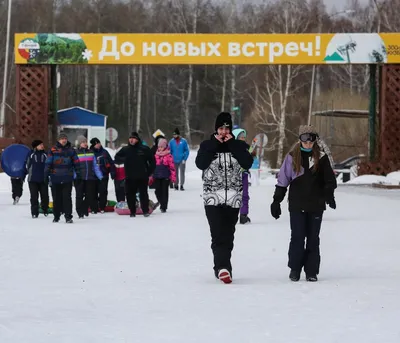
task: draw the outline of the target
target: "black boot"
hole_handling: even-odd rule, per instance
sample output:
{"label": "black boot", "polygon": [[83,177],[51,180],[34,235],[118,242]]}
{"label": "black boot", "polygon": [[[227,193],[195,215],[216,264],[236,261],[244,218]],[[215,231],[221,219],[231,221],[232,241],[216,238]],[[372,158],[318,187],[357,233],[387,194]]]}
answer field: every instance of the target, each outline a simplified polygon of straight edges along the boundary
{"label": "black boot", "polygon": [[318,280],[317,276],[315,275],[306,275],[306,280],[310,282],[317,282]]}
{"label": "black boot", "polygon": [[251,221],[249,217],[247,217],[249,216],[245,214],[241,214],[240,217],[240,224],[244,224],[251,223]]}
{"label": "black boot", "polygon": [[291,270],[290,274],[289,275],[290,280],[296,282],[300,280],[301,271],[299,271]]}

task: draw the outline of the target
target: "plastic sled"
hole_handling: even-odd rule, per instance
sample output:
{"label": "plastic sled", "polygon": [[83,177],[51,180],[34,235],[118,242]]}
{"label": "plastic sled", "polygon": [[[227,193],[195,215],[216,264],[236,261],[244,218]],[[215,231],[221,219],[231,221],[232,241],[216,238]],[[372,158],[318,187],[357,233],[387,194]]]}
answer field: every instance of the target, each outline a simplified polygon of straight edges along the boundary
{"label": "plastic sled", "polygon": [[3,170],[8,176],[13,177],[25,177],[26,160],[31,151],[32,150],[25,145],[19,144],[13,144],[5,148],[1,156],[1,166]]}
{"label": "plastic sled", "polygon": [[[115,210],[114,208],[117,203],[116,201],[108,200],[107,203],[106,207],[104,208],[104,212],[108,213],[116,211]],[[89,207],[88,211],[91,212],[91,210]]]}
{"label": "plastic sled", "polygon": [[[53,202],[49,202],[49,204],[48,213],[51,214],[53,213]],[[42,214],[43,214],[43,210],[41,206],[39,209],[39,213]]]}
{"label": "plastic sled", "polygon": [[[130,215],[131,213],[131,211],[129,210],[127,202],[120,202],[115,205],[115,212],[119,215]],[[142,210],[140,207],[140,205],[138,201],[136,204],[136,214],[139,215],[143,214]],[[149,213],[150,215],[153,211],[154,206],[154,202],[151,200],[149,200]]]}

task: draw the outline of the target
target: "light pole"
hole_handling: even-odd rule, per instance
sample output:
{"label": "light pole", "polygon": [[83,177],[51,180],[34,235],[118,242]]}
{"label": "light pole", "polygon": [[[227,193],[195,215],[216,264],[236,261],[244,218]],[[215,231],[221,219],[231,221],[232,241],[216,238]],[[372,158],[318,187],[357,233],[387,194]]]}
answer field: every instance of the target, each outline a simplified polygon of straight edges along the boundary
{"label": "light pole", "polygon": [[241,124],[241,104],[238,106],[236,106],[232,108],[232,110],[238,117],[238,124],[240,128]]}
{"label": "light pole", "polygon": [[[319,97],[320,95],[320,75],[319,66],[317,67],[314,63],[312,71],[312,78],[310,90],[309,108],[308,121],[308,125],[312,124],[311,123],[312,108],[314,93],[314,82],[315,84],[316,92],[316,96]],[[341,14],[350,14],[356,12],[353,10],[348,10],[340,11],[328,16],[328,20],[329,19]],[[322,22],[319,18],[319,21],[318,34],[321,34],[322,28]],[[316,78],[316,83],[315,81]]]}
{"label": "light pole", "polygon": [[[316,73],[315,79],[316,77],[315,92],[317,97],[319,97],[321,93],[320,76],[320,69],[319,67],[314,65],[313,68],[313,73]],[[335,17],[341,14],[351,14],[355,12],[355,10],[347,9],[349,10],[340,11],[332,14],[327,17],[327,19],[330,19]],[[318,26],[318,33],[321,34],[322,32],[322,21],[320,16],[319,15]]]}
{"label": "light pole", "polygon": [[10,34],[11,14],[12,0],[8,0],[8,6],[7,25],[6,42],[5,53],[4,74],[3,81],[3,85],[2,100],[0,110],[0,137],[4,137],[4,132],[5,132],[4,128],[5,122],[5,116],[6,94],[7,94],[6,90],[8,71],[8,64],[9,48]]}

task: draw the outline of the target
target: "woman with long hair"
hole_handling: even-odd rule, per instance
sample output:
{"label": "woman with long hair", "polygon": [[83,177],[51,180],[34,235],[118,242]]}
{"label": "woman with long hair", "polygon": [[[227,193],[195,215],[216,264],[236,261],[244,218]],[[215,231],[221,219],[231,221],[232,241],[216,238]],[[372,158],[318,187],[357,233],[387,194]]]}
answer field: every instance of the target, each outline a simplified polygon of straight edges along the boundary
{"label": "woman with long hair", "polygon": [[308,281],[315,282],[319,273],[320,263],[320,241],[319,237],[322,219],[327,204],[334,210],[336,206],[334,192],[337,186],[336,179],[328,156],[320,147],[317,141],[319,137],[313,126],[304,125],[299,128],[299,140],[285,158],[278,175],[278,179],[271,207],[271,214],[277,220],[281,214],[280,204],[283,200],[289,186],[289,195],[288,199],[290,216],[291,236],[288,255],[289,259],[288,266],[291,270],[289,277],[292,281],[299,281],[303,267]]}

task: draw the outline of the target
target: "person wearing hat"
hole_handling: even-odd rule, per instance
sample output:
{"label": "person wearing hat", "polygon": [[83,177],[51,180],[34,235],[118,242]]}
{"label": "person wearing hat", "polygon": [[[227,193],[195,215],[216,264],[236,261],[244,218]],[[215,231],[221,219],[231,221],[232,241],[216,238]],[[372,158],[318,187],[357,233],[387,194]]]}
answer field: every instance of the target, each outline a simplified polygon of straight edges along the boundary
{"label": "person wearing hat", "polygon": [[[181,137],[180,132],[178,128],[176,128],[173,133],[173,137],[169,143],[169,148],[173,157],[175,166],[176,174],[176,181],[174,185],[175,190],[179,190],[184,191],[185,175],[186,162],[189,156],[189,147],[186,139]],[[178,187],[180,183],[180,188]]]}
{"label": "person wearing hat", "polygon": [[114,181],[115,175],[115,167],[114,162],[107,150],[103,148],[99,139],[95,137],[90,140],[90,148],[94,153],[97,160],[97,163],[100,168],[103,178],[96,181],[96,197],[98,200],[98,207],[100,212],[103,213],[105,212],[105,208],[107,204],[109,175]]}
{"label": "person wearing hat", "polygon": [[158,142],[160,139],[164,139],[166,138],[164,134],[161,130],[157,130],[153,135],[154,140],[154,144],[151,148],[151,152],[155,155],[158,149]]}
{"label": "person wearing hat", "polygon": [[215,124],[215,131],[211,138],[202,142],[195,160],[196,166],[203,171],[203,197],[206,216],[210,227],[211,235],[211,246],[214,257],[214,273],[217,278],[225,283],[232,283],[232,275],[231,254],[233,249],[235,228],[238,220],[239,212],[242,202],[242,169],[246,170],[250,168],[253,162],[253,158],[249,152],[247,144],[240,140],[235,140],[232,135],[232,122],[231,113],[223,112],[217,116]]}
{"label": "person wearing hat", "polygon": [[[243,190],[242,201],[242,205],[240,211],[240,218],[239,220],[240,224],[244,224],[251,223],[251,221],[248,215],[249,211],[249,199],[250,201],[249,192],[249,180],[250,170],[243,170],[242,176]],[[247,133],[244,129],[237,128],[233,130],[234,137],[239,140],[246,141]],[[254,149],[250,152],[251,146],[246,143],[249,151],[253,157],[253,159],[256,154],[256,150]]]}
{"label": "person wearing hat", "polygon": [[34,140],[32,143],[32,152],[28,157],[26,162],[27,178],[30,192],[30,196],[31,212],[32,218],[38,218],[39,214],[39,193],[40,195],[40,207],[42,208],[44,216],[48,217],[49,200],[48,185],[45,181],[44,172],[45,174],[45,164],[47,159],[47,155],[44,150],[44,146],[43,141],[39,140]]}
{"label": "person wearing hat", "polygon": [[75,150],[70,143],[66,134],[64,133],[60,133],[56,145],[51,148],[47,156],[45,166],[44,179],[46,183],[51,182],[51,189],[53,200],[53,211],[54,217],[53,222],[58,223],[60,219],[61,213],[64,213],[66,223],[73,223],[72,206],[72,192],[74,173],[80,178],[80,170],[78,167],[79,161]]}
{"label": "person wearing hat", "polygon": [[102,179],[103,175],[97,163],[94,153],[88,147],[87,138],[83,136],[77,136],[78,148],[76,149],[77,155],[79,161],[77,167],[80,171],[80,176],[75,175],[75,182],[74,182],[76,194],[76,211],[80,219],[83,219],[84,217],[89,215],[88,210],[89,206],[93,213],[97,213],[98,207],[96,192],[96,181]]}
{"label": "person wearing hat", "polygon": [[149,147],[142,144],[142,141],[137,132],[132,132],[129,137],[129,145],[123,148],[116,154],[115,158],[124,160],[125,178],[125,188],[128,206],[132,217],[136,217],[136,193],[139,192],[140,205],[144,216],[149,217],[149,201],[148,188],[149,178],[153,173],[155,169],[155,158]]}
{"label": "person wearing hat", "polygon": [[289,276],[291,281],[299,281],[303,267],[305,272],[307,281],[313,282],[317,281],[320,267],[320,241],[319,237],[323,215],[327,204],[334,210],[336,206],[334,191],[337,186],[336,179],[328,156],[317,143],[318,135],[313,126],[304,125],[299,128],[299,140],[286,156],[279,172],[271,209],[271,215],[277,220],[281,214],[280,204],[283,200],[289,187],[288,207],[290,216],[291,236],[288,255],[289,257],[288,266],[291,270]]}

